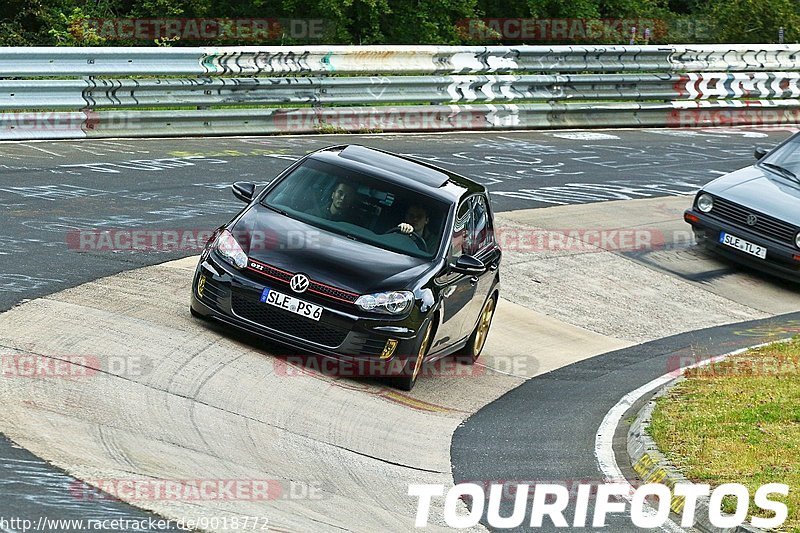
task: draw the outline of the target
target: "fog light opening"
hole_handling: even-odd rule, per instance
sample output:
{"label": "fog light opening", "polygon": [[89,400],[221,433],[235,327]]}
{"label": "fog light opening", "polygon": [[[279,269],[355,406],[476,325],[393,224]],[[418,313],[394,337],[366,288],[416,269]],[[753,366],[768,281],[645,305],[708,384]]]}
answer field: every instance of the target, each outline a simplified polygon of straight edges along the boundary
{"label": "fog light opening", "polygon": [[201,275],[198,282],[197,289],[198,296],[203,297],[203,293],[206,280],[206,276],[205,275]]}
{"label": "fog light opening", "polygon": [[393,355],[397,346],[398,341],[394,339],[388,339],[386,344],[380,356],[381,359],[387,359]]}

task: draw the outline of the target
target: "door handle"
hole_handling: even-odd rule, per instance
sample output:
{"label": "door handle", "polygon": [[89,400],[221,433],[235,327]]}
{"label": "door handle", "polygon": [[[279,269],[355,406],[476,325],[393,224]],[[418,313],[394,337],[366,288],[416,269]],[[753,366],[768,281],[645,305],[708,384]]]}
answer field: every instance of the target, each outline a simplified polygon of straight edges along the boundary
{"label": "door handle", "polygon": [[454,285],[452,285],[447,287],[443,290],[443,294],[444,298],[448,298],[449,297],[455,292],[456,288]]}
{"label": "door handle", "polygon": [[471,276],[470,279],[470,284],[473,285],[477,284],[479,278],[476,276]]}
{"label": "door handle", "polygon": [[498,269],[498,265],[497,263],[493,263],[489,265],[488,269],[493,272],[497,270]]}

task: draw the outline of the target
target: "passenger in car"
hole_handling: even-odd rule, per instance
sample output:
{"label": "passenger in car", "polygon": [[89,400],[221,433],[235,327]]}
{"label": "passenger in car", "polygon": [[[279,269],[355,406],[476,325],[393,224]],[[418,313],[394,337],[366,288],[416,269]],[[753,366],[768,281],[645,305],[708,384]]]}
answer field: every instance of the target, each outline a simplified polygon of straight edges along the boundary
{"label": "passenger in car", "polygon": [[338,181],[330,197],[330,202],[326,205],[321,206],[312,214],[321,218],[333,221],[339,221],[346,222],[358,225],[362,225],[361,217],[359,212],[356,207],[357,192],[355,187],[351,184],[344,181]]}

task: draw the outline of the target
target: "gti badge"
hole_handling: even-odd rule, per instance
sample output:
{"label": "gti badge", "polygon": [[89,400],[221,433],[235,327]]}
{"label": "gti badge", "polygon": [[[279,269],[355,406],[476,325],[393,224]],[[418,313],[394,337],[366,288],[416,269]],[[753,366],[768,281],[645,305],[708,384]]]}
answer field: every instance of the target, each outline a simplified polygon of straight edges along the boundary
{"label": "gti badge", "polygon": [[748,225],[753,226],[757,225],[758,220],[757,216],[753,214],[748,214],[746,221]]}
{"label": "gti badge", "polygon": [[297,274],[292,277],[290,281],[290,285],[291,289],[298,293],[306,291],[309,286],[309,279],[305,275],[301,274]]}

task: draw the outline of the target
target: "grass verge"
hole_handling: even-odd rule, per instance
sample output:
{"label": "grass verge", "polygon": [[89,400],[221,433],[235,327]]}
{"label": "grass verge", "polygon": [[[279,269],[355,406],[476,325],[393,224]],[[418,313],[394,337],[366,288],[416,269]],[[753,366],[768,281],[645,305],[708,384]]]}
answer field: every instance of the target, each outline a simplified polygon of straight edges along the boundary
{"label": "grass verge", "polygon": [[[715,486],[725,483],[740,483],[748,487],[751,495],[750,516],[772,516],[752,504],[752,497],[759,486],[772,482],[789,484],[789,497],[783,498],[769,497],[786,502],[790,514],[780,530],[800,533],[800,336],[786,343],[781,343],[753,350],[711,365],[687,371],[686,378],[657,401],[649,431],[661,451],[691,481]],[[723,501],[725,512],[733,512],[734,501]]]}

